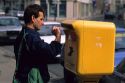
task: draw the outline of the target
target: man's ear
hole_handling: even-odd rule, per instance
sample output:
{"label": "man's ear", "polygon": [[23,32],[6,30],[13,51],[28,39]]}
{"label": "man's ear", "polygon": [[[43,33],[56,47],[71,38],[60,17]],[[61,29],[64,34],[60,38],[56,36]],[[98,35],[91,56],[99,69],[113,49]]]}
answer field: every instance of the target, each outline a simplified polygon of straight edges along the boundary
{"label": "man's ear", "polygon": [[32,15],[32,19],[31,17],[33,23],[34,23],[36,19],[34,15]]}

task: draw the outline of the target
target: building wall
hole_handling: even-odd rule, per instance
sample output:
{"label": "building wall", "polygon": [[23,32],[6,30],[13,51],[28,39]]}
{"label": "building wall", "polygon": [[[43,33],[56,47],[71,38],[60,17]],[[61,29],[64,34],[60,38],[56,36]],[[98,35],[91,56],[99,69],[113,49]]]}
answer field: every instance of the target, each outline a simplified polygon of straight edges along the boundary
{"label": "building wall", "polygon": [[[115,4],[115,0],[96,0],[96,5],[94,8],[93,5],[92,1],[93,1],[95,0],[62,0],[64,1],[66,1],[65,6],[66,4],[66,9],[65,11],[64,9],[63,13],[66,12],[66,15],[60,15],[61,13],[60,11],[63,10],[59,7],[61,7],[59,3],[57,2],[56,11],[54,10],[55,8],[52,9],[51,5],[49,4],[50,0],[18,0],[18,1],[16,0],[14,3],[14,0],[6,0],[8,1],[12,3],[13,3],[13,5],[9,3],[8,5],[6,1],[6,6],[9,5],[12,6],[9,8],[18,8],[18,10],[21,9],[25,9],[27,5],[35,3],[36,4],[40,4],[41,6],[43,2],[45,2],[47,3],[44,3],[44,7],[46,11],[47,19],[48,20],[55,20],[55,17],[53,17],[52,12],[57,13],[56,18],[56,20],[67,19],[84,19],[97,15],[102,14],[102,12],[104,9],[104,2],[108,2],[110,5],[110,10],[111,12],[115,12],[116,10]],[[121,3],[125,2],[125,0],[118,0],[123,2],[121,2]],[[3,6],[1,5],[0,5],[1,8]],[[0,0],[0,2],[2,1],[4,0]],[[61,0],[59,0],[57,1],[63,1]],[[52,0],[54,1],[56,0]]]}
{"label": "building wall", "polygon": [[74,16],[74,11],[75,13],[74,8],[75,8],[74,5],[75,5],[72,1],[68,1],[67,3],[66,12],[67,19],[72,19]]}
{"label": "building wall", "polygon": [[116,0],[105,0],[104,4],[106,5],[104,6],[106,10],[107,8],[109,11],[109,13],[114,14],[116,11]]}
{"label": "building wall", "polygon": [[41,2],[39,1],[41,0],[34,0],[35,5],[36,4],[39,4],[39,6]]}
{"label": "building wall", "polygon": [[111,12],[114,13],[116,12],[116,5],[115,0],[111,0]]}
{"label": "building wall", "polygon": [[103,14],[104,4],[104,0],[95,0],[97,1],[96,8],[98,14]]}
{"label": "building wall", "polygon": [[67,8],[66,13],[67,11],[66,18],[69,19],[83,19],[88,17],[91,16],[92,10],[91,5],[92,5],[90,0],[78,0],[74,1],[67,1]]}
{"label": "building wall", "polygon": [[[88,17],[91,16],[92,12],[92,4],[91,0],[63,0],[62,1],[66,1],[66,10],[62,11],[64,12],[65,11],[66,13],[67,14],[62,17],[60,14],[62,12],[59,12],[63,9],[61,9],[59,3],[57,2],[58,3],[57,6],[56,11],[57,9],[56,14],[57,12],[56,20],[67,19],[83,19]],[[42,1],[46,1],[45,5],[46,4],[45,6],[47,6],[47,8],[45,7],[43,8],[46,8],[47,13],[46,12],[47,16],[47,19],[55,20],[55,17],[52,16],[50,12],[55,10],[54,9],[53,10],[49,3],[46,3],[51,1],[49,0],[20,0],[13,2],[12,1],[14,1],[15,0],[11,0],[11,2],[12,3],[14,4],[10,6],[12,7],[8,6],[11,8],[13,7],[14,8],[18,8],[18,10],[24,10],[27,6],[27,5],[35,3],[36,4],[40,4],[41,6]],[[59,0],[57,1],[61,1],[61,0]]]}
{"label": "building wall", "polygon": [[[57,14],[56,20],[72,19],[80,19],[89,18],[87,17],[91,16],[92,12],[92,4],[90,0],[66,0],[66,12],[65,10],[66,14],[66,17],[60,17],[60,16],[58,12],[58,11],[61,9],[57,10]],[[53,16],[52,18],[49,13],[48,14],[48,15],[47,19],[50,20],[55,20]],[[53,11],[48,7],[47,10],[48,12],[51,11]],[[50,5],[47,4],[47,6],[50,6]]]}
{"label": "building wall", "polygon": [[27,5],[32,4],[39,4],[40,6],[41,0],[24,0],[24,5],[25,3],[24,7],[25,9]]}
{"label": "building wall", "polygon": [[[70,13],[66,13],[66,10],[68,10],[68,9],[66,9],[66,4],[70,4],[70,3],[66,3],[66,0],[57,0],[57,1],[55,0],[50,1],[50,0],[46,0],[46,2],[44,0],[41,0],[41,5],[42,7],[45,8],[46,11],[46,16],[47,16],[46,20],[53,20],[54,22],[56,20],[66,19],[67,16],[67,14],[68,16],[71,16],[71,15],[69,15]],[[71,11],[72,11],[72,7],[71,7]],[[72,12],[71,12],[72,13]],[[70,17],[69,18],[70,18]]]}
{"label": "building wall", "polygon": [[0,0],[0,10],[3,10],[4,4],[3,0]]}
{"label": "building wall", "polygon": [[82,1],[78,0],[78,2],[77,2],[79,6],[78,9],[78,19],[86,19],[90,17],[91,17],[93,9],[92,11],[92,1],[90,0],[80,0]]}

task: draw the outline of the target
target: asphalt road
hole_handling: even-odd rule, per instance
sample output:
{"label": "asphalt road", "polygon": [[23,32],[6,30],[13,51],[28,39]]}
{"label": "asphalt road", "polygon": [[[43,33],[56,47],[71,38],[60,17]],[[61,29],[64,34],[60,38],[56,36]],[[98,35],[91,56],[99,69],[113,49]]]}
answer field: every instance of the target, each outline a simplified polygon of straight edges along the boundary
{"label": "asphalt road", "polygon": [[[9,45],[2,45],[4,46],[0,46],[0,83],[12,83],[13,75],[15,68],[15,61],[14,56],[13,49],[12,45],[7,46]],[[64,81],[63,76],[64,78],[63,73],[63,67],[59,64],[50,64],[48,65],[49,71],[51,78],[49,83],[64,83]]]}

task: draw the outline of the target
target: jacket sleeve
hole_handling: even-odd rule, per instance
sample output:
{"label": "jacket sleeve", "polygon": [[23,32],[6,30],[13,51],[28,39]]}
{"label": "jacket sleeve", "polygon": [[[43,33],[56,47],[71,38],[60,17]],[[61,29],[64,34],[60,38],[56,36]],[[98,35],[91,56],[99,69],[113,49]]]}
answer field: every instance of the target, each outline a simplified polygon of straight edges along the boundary
{"label": "jacket sleeve", "polygon": [[28,46],[32,56],[35,58],[37,58],[38,61],[39,59],[42,60],[48,60],[54,58],[57,54],[61,53],[61,44],[59,42],[55,41],[53,41],[49,44],[45,42],[44,41],[43,39],[42,41],[38,35],[27,35],[26,38],[26,42]]}

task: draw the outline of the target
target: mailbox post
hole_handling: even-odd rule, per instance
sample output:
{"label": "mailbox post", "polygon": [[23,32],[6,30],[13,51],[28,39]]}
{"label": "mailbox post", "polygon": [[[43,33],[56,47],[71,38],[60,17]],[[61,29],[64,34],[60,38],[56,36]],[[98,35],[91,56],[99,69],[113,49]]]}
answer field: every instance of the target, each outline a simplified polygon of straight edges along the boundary
{"label": "mailbox post", "polygon": [[114,70],[114,62],[115,44],[115,26],[113,23],[107,22],[88,21],[82,20],[66,20],[61,23],[64,28],[64,29],[66,36],[65,51],[64,56],[65,54],[64,60],[64,64],[65,68],[78,76],[80,80],[79,79],[79,83],[94,83],[98,82],[99,78],[103,75],[112,74]]}

